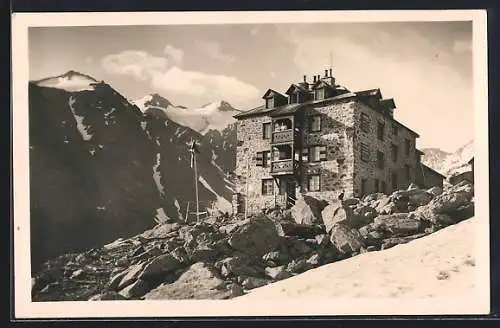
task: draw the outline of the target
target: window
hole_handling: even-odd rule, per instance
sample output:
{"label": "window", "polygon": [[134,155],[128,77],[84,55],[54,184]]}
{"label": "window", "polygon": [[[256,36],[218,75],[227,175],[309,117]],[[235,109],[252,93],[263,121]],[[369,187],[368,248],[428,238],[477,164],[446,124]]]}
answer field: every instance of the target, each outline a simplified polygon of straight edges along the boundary
{"label": "window", "polygon": [[385,131],[385,127],[384,123],[380,122],[378,122],[377,127],[377,135],[379,140],[383,140],[384,138]]}
{"label": "window", "polygon": [[367,180],[363,178],[361,180],[361,196],[364,196],[366,192],[366,182]]}
{"label": "window", "polygon": [[272,129],[271,123],[263,123],[263,139],[270,139],[271,137]]}
{"label": "window", "polygon": [[309,161],[312,162],[326,161],[326,146],[314,146],[309,148]]}
{"label": "window", "polygon": [[311,191],[320,191],[320,175],[310,175],[308,181],[308,190]]}
{"label": "window", "polygon": [[324,99],[325,92],[324,88],[319,89],[315,90],[315,100],[320,100]]}
{"label": "window", "polygon": [[273,195],[274,193],[274,183],[273,179],[263,179],[262,182],[262,195]]}
{"label": "window", "polygon": [[274,98],[272,97],[268,98],[266,98],[266,108],[274,108]]}
{"label": "window", "polygon": [[317,132],[321,131],[321,116],[314,116],[309,118],[309,128],[310,132]]}
{"label": "window", "polygon": [[381,188],[380,192],[384,193],[388,192],[386,190],[386,183],[385,181],[381,181]]}
{"label": "window", "polygon": [[257,166],[263,166],[263,152],[257,152],[255,157],[254,158],[256,167]]}
{"label": "window", "polygon": [[398,188],[398,179],[397,174],[395,171],[393,174],[392,172],[391,178],[392,186],[392,190],[397,190]]}
{"label": "window", "polygon": [[411,171],[410,166],[406,164],[404,167],[405,174],[405,178],[408,183],[412,182],[411,181]]}
{"label": "window", "polygon": [[308,162],[309,160],[309,148],[303,148],[302,151],[302,162]]}
{"label": "window", "polygon": [[383,169],[385,165],[384,153],[377,151],[377,166],[378,168]]}
{"label": "window", "polygon": [[361,160],[365,162],[369,162],[370,160],[370,152],[367,144],[363,143],[361,143]]}
{"label": "window", "polygon": [[370,128],[369,117],[367,114],[363,113],[361,113],[361,118],[360,127],[363,132],[367,132],[368,133],[370,132]]}
{"label": "window", "polygon": [[396,145],[392,144],[391,149],[393,151],[391,151],[393,162],[397,162],[398,158],[398,147]]}
{"label": "window", "polygon": [[396,136],[397,136],[399,131],[399,127],[395,124],[393,124],[392,127],[393,135]]}
{"label": "window", "polygon": [[409,139],[405,139],[405,153],[408,157],[410,154],[410,145],[411,147],[410,141]]}
{"label": "window", "polygon": [[298,101],[299,97],[298,93],[291,93],[293,94],[289,95],[289,103],[291,104],[300,102]]}
{"label": "window", "polygon": [[269,151],[264,151],[263,154],[263,167],[270,167],[271,163],[271,152]]}
{"label": "window", "polygon": [[374,192],[377,192],[375,193],[379,192],[379,179],[374,179]]}

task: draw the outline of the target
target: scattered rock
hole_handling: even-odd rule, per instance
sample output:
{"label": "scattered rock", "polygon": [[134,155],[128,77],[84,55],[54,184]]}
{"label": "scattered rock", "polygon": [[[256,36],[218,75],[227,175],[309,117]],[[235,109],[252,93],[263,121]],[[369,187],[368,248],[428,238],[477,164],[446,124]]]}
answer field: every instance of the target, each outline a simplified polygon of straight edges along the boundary
{"label": "scattered rock", "polygon": [[278,223],[281,228],[283,232],[283,235],[288,236],[294,236],[304,238],[312,238],[319,234],[326,232],[320,225],[314,225],[300,224],[293,222],[286,221],[282,221]]}
{"label": "scattered rock", "polygon": [[321,222],[321,214],[322,210],[326,207],[328,203],[306,195],[304,195],[297,200],[295,204],[291,209],[291,214],[296,223],[303,224],[313,224]]}
{"label": "scattered rock", "polygon": [[145,294],[148,290],[148,283],[143,280],[139,279],[133,283],[129,285],[123,289],[119,291],[119,294],[126,298],[131,299],[140,297]]}
{"label": "scattered rock", "polygon": [[231,257],[225,259],[221,261],[222,265],[221,266],[221,274],[223,277],[244,275],[247,276],[257,276],[262,273],[262,270],[259,270],[259,267],[252,264],[249,258],[235,257]]}
{"label": "scattered rock", "polygon": [[273,221],[265,216],[261,216],[253,219],[239,228],[233,233],[228,242],[233,248],[239,251],[259,257],[267,253],[276,249],[279,245],[281,241],[281,238],[278,233],[275,225]]}
{"label": "scattered rock", "polygon": [[421,221],[414,219],[408,217],[408,213],[397,213],[390,215],[384,215],[376,217],[374,221],[374,227],[378,230],[387,231],[391,233],[395,236],[406,236],[410,234],[417,233],[421,226]]}
{"label": "scattered rock", "polygon": [[262,260],[266,263],[272,262],[273,266],[277,266],[282,265],[288,262],[289,260],[289,254],[284,250],[278,250],[271,252],[267,253],[262,256]]}
{"label": "scattered rock", "polygon": [[364,241],[362,236],[358,231],[347,226],[341,223],[338,223],[333,226],[331,233],[330,242],[337,248],[340,253],[344,254],[348,254],[359,250],[364,245]]}
{"label": "scattered rock", "polygon": [[127,300],[128,298],[114,291],[109,291],[99,294],[93,296],[88,299],[90,301],[96,301],[115,300]]}
{"label": "scattered rock", "polygon": [[267,279],[260,278],[254,277],[247,277],[242,281],[242,285],[246,290],[257,288],[268,284],[272,282],[271,280]]}
{"label": "scattered rock", "polygon": [[226,284],[210,265],[203,262],[197,262],[189,267],[187,271],[182,274],[175,282],[168,284],[163,284],[147,293],[144,297],[147,300],[158,300],[195,299],[224,299],[232,296],[231,290],[227,290]]}
{"label": "scattered rock", "polygon": [[288,278],[292,276],[293,275],[289,272],[285,270],[285,266],[281,266],[277,267],[266,267],[265,270],[265,274],[274,280],[280,280]]}
{"label": "scattered rock", "polygon": [[143,262],[136,264],[129,268],[126,272],[123,278],[118,285],[118,289],[120,290],[133,283],[139,276],[143,270],[147,262]]}
{"label": "scattered rock", "polygon": [[145,265],[143,270],[138,276],[138,278],[146,280],[152,277],[168,273],[180,268],[182,266],[178,259],[170,254],[165,254],[157,257]]}
{"label": "scattered rock", "polygon": [[85,273],[84,271],[85,270],[79,269],[75,271],[74,271],[71,276],[70,279],[76,279],[81,278],[83,277]]}
{"label": "scattered rock", "polygon": [[434,186],[427,190],[427,192],[433,195],[434,197],[439,195],[443,193],[443,188],[442,188],[438,186]]}

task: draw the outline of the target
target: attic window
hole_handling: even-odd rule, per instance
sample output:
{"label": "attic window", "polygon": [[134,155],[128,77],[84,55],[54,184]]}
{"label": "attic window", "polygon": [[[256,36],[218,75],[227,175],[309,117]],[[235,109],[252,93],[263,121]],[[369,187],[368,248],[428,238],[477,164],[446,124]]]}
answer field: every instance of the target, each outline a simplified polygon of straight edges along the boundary
{"label": "attic window", "polygon": [[268,98],[266,98],[266,108],[274,108],[274,98],[272,97]]}
{"label": "attic window", "polygon": [[314,93],[315,100],[320,100],[324,99],[325,92],[324,88],[319,89],[315,90],[315,95]]}
{"label": "attic window", "polygon": [[289,99],[289,103],[291,104],[300,102],[299,101],[299,94],[297,93],[293,93],[291,95],[290,93]]}

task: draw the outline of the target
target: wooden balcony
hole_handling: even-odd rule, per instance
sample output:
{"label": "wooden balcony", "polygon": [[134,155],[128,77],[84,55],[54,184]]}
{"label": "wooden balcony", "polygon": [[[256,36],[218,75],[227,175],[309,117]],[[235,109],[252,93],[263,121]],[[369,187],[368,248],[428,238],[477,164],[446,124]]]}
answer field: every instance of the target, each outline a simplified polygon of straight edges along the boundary
{"label": "wooden balcony", "polygon": [[277,144],[293,142],[295,134],[293,129],[287,129],[289,130],[277,131],[272,133],[272,137],[271,142],[273,144]]}
{"label": "wooden balcony", "polygon": [[271,162],[271,174],[274,175],[279,175],[294,174],[295,162],[293,159],[286,159],[284,160],[280,160]]}

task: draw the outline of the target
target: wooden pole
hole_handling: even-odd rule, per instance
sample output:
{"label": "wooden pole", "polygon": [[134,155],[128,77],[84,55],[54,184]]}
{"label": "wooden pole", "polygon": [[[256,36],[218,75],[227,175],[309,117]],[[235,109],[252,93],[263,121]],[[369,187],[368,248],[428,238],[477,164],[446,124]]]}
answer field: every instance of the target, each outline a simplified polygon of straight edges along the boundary
{"label": "wooden pole", "polygon": [[187,224],[188,219],[189,209],[190,202],[188,200],[187,205],[185,217],[185,221]]}
{"label": "wooden pole", "polygon": [[199,222],[199,206],[198,187],[198,178],[197,167],[196,152],[193,152],[194,160],[194,168],[195,184],[196,202],[196,212],[197,222]]}

